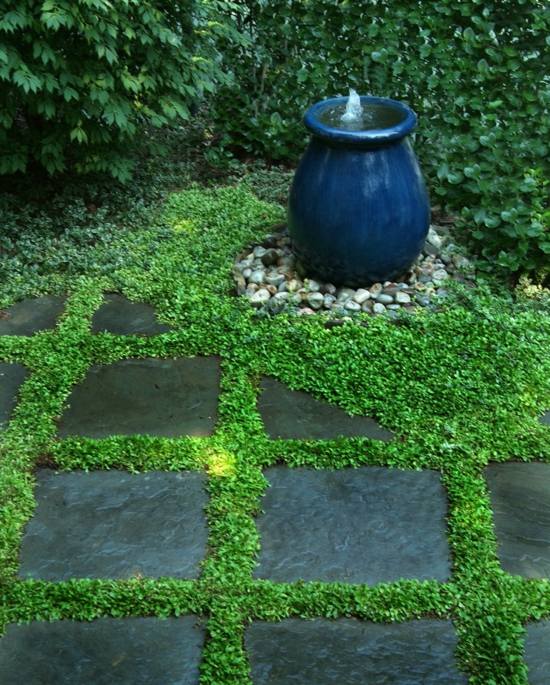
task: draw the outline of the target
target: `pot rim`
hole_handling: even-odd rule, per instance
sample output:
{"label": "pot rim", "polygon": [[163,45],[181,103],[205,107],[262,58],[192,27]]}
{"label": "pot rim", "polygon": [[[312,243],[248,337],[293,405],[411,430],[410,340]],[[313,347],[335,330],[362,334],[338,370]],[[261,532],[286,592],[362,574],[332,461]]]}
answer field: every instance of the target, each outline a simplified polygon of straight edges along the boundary
{"label": "pot rim", "polygon": [[403,138],[415,128],[417,123],[417,116],[413,110],[402,102],[388,98],[369,96],[360,96],[361,103],[366,105],[373,104],[383,105],[403,115],[402,120],[395,125],[383,128],[354,131],[328,126],[319,120],[319,115],[328,107],[345,104],[349,98],[344,97],[327,98],[312,105],[306,112],[303,119],[304,125],[314,135],[328,142],[356,145],[375,145],[399,140]]}

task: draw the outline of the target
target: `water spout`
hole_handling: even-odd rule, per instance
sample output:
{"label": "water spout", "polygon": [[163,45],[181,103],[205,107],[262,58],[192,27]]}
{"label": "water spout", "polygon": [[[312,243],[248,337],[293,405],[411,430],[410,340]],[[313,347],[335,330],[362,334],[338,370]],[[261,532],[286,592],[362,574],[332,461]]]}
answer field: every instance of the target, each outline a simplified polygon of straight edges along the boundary
{"label": "water spout", "polygon": [[363,119],[363,106],[362,108],[360,97],[354,89],[350,88],[349,98],[347,100],[345,113],[341,116],[341,121],[347,123],[360,123]]}

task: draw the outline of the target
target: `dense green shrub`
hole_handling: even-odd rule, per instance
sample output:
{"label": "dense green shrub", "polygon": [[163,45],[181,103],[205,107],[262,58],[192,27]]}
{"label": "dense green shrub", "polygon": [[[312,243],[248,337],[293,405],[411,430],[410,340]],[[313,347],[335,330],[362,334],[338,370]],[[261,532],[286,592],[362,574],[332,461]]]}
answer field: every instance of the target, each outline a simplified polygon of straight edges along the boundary
{"label": "dense green shrub", "polygon": [[126,153],[129,141],[139,132],[143,136],[143,124],[161,126],[172,120],[188,118],[191,103],[210,91],[222,76],[216,56],[215,38],[226,26],[212,20],[227,4],[219,0],[179,0],[172,2],[161,0],[123,0],[114,3],[104,0],[0,0],[0,174],[25,171],[34,161],[51,173],[70,167],[80,172],[105,171],[120,179],[128,178],[131,164]]}
{"label": "dense green shrub", "polygon": [[444,0],[416,3],[405,0],[246,0],[241,3],[240,27],[251,43],[226,46],[228,65],[233,69],[234,85],[221,91],[216,108],[222,149],[241,148],[251,153],[277,159],[296,159],[306,140],[300,117],[309,104],[325,97],[346,93],[349,85],[363,93],[394,97],[409,102],[420,116],[415,144],[430,183],[433,202],[441,201],[453,208],[460,208],[481,253],[511,271],[541,269],[549,260],[547,164],[550,130],[550,84],[544,68],[550,25],[550,13],[542,0]]}

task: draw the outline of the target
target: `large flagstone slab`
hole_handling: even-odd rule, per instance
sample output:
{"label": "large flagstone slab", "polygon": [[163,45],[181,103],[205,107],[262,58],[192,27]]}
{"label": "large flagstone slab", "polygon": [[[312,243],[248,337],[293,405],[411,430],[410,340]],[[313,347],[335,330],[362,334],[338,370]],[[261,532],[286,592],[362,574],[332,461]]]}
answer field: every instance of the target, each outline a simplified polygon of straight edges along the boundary
{"label": "large flagstone slab", "polygon": [[263,512],[257,519],[261,548],[255,576],[279,582],[312,581],[363,583],[391,582],[403,578],[446,580],[450,574],[450,562],[445,520],[447,505],[439,474],[432,471],[417,472],[375,467],[366,467],[333,471],[298,468],[272,467],[265,472],[269,485],[261,504]]}
{"label": "large flagstone slab", "polygon": [[170,331],[170,328],[156,319],[155,310],[148,304],[141,302],[134,302],[116,293],[110,293],[105,296],[104,302],[95,313],[92,320],[92,333],[107,332],[120,335],[155,335]]}
{"label": "large flagstone slab", "polygon": [[193,616],[166,619],[148,618],[133,618],[121,619],[103,618],[90,622],[63,621],[34,623],[8,626],[5,636],[0,639],[0,682],[4,684],[43,685],[199,685],[199,666],[204,638],[203,631],[197,627],[197,619]]}
{"label": "large flagstone slab", "polygon": [[199,566],[206,553],[207,529],[204,512],[207,502],[204,474],[156,472],[133,474],[117,471],[57,473],[47,468],[38,471],[36,489],[37,509],[25,528],[20,554],[20,573],[22,577],[58,581],[77,577],[98,578],[127,578],[139,576],[159,577],[164,576],[195,578],[199,573]]}
{"label": "large flagstone slab", "polygon": [[350,416],[338,407],[317,399],[305,392],[291,390],[274,378],[264,377],[261,382],[261,391],[258,406],[268,434],[271,438],[294,439],[330,439],[340,437],[355,437],[360,436],[387,441],[394,437],[392,433],[382,427],[372,418],[364,416]]}
{"label": "large flagstone slab", "polygon": [[21,365],[13,363],[6,363],[0,362],[0,430],[3,429],[9,420],[15,405],[18,391],[26,376],[27,370]]}
{"label": "large flagstone slab", "polygon": [[550,464],[509,462],[500,464],[492,464],[485,470],[490,493],[495,526],[498,543],[498,553],[503,569],[512,574],[522,575],[529,578],[550,578]]}
{"label": "large flagstone slab", "polygon": [[277,623],[255,622],[247,629],[245,641],[251,664],[253,685],[464,685],[468,679],[457,670],[454,655],[457,642],[453,627],[449,621],[421,620],[395,624],[377,624],[348,619],[330,621],[324,619],[310,620],[288,619]]}
{"label": "large flagstone slab", "polygon": [[64,308],[65,298],[54,296],[43,296],[38,298],[30,298],[20,301],[2,312],[0,318],[0,335],[12,335],[29,336],[40,330],[53,328]]}
{"label": "large flagstone slab", "polygon": [[99,438],[115,435],[145,434],[168,437],[209,435],[213,432],[217,415],[219,388],[219,361],[214,356],[171,359],[126,359],[113,364],[92,366],[83,382],[75,386],[68,401],[69,407],[60,421],[59,435],[63,437],[74,435]]}
{"label": "large flagstone slab", "polygon": [[528,669],[528,679],[529,685],[548,685],[550,678],[550,621],[542,621],[537,623],[532,623],[527,626],[525,644],[525,658]]}

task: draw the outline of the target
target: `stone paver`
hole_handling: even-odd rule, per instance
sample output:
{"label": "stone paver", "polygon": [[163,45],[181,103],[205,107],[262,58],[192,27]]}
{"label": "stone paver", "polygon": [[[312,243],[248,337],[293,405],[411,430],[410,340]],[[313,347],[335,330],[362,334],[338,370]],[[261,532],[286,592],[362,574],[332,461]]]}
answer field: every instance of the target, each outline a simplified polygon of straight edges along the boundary
{"label": "stone paver", "polygon": [[140,302],[133,302],[116,293],[110,293],[105,296],[105,301],[95,313],[92,322],[92,332],[96,333],[104,331],[121,335],[155,335],[170,331],[169,327],[158,322],[155,315],[155,311],[150,305]]}
{"label": "stone paver", "polygon": [[341,408],[319,400],[304,392],[291,390],[273,378],[264,377],[261,382],[261,392],[258,403],[259,409],[268,434],[272,438],[295,439],[332,439],[340,436],[349,437],[359,436],[388,441],[394,436],[391,432],[383,428],[373,418],[362,416],[349,416]]}
{"label": "stone paver", "polygon": [[451,573],[445,519],[447,505],[439,474],[432,471],[417,472],[373,467],[332,471],[318,471],[301,468],[273,467],[264,472],[270,484],[262,503],[263,512],[258,519],[261,548],[256,576],[279,582],[310,581],[334,581],[371,584],[407,578],[446,580]]}
{"label": "stone paver", "polygon": [[345,685],[466,685],[467,679],[457,670],[454,657],[456,638],[452,624],[447,621],[420,620],[399,624],[383,624],[365,623],[351,619],[306,621],[297,619],[288,619],[278,623],[255,622],[247,629],[245,641],[251,664],[253,685]]}
{"label": "stone paver", "polygon": [[94,438],[102,438],[114,434],[146,434],[169,437],[210,435],[215,427],[219,389],[219,360],[213,356],[175,359],[126,359],[110,365],[99,365],[91,367],[84,381],[75,387],[68,401],[70,407],[62,417],[59,428],[60,436],[78,435]]}
{"label": "stone paver", "polygon": [[104,618],[89,622],[64,621],[31,623],[24,625],[10,625],[0,643],[0,682],[5,684],[44,685],[177,685],[198,685],[201,651],[204,639],[202,630],[197,627],[197,619],[193,615],[173,619],[141,618],[116,619]]}
{"label": "stone paver", "polygon": [[507,572],[533,578],[550,577],[550,464],[536,463],[511,463],[493,464],[486,469],[486,476],[490,491],[496,532],[499,545],[499,556],[503,569]]}
{"label": "stone paver", "polygon": [[548,685],[550,677],[550,621],[541,621],[543,622],[529,624],[526,629],[525,650],[525,658],[528,668],[528,679],[529,685]]}
{"label": "stone paver", "polygon": [[40,330],[53,328],[64,308],[65,297],[43,296],[42,297],[25,299],[0,313],[0,335],[12,335],[29,336]]}
{"label": "stone paver", "polygon": [[160,577],[165,576],[193,578],[198,576],[200,562],[205,556],[207,533],[204,511],[207,501],[203,474],[156,472],[137,474],[116,471],[59,473],[42,468],[38,471],[36,488],[37,508],[25,529],[20,552],[20,573],[21,577],[51,580],[65,580],[75,577],[102,578],[128,578],[134,576]]}
{"label": "stone paver", "polygon": [[26,376],[27,370],[22,365],[11,363],[6,363],[0,362],[0,431],[4,428],[10,417],[15,405],[17,393]]}

